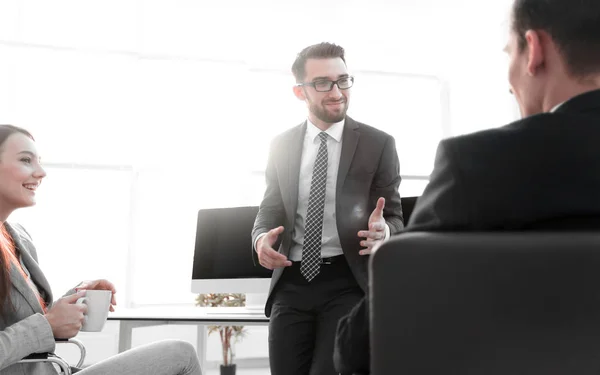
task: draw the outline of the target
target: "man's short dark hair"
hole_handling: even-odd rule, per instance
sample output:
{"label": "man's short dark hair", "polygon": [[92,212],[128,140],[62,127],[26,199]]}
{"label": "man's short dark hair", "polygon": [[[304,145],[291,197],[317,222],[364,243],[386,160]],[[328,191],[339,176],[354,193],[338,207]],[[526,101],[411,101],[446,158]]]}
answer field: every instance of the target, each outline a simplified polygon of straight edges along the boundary
{"label": "man's short dark hair", "polygon": [[585,77],[591,74],[600,73],[600,0],[515,0],[512,11],[512,30],[517,34],[520,52],[524,50],[526,46],[525,34],[527,30],[543,30],[549,34],[558,47],[572,75],[579,77]]}
{"label": "man's short dark hair", "polygon": [[340,46],[330,43],[325,42],[313,45],[312,45],[305,48],[298,54],[292,66],[292,72],[298,84],[305,79],[306,73],[305,67],[307,59],[317,59],[340,58],[345,62],[344,49]]}

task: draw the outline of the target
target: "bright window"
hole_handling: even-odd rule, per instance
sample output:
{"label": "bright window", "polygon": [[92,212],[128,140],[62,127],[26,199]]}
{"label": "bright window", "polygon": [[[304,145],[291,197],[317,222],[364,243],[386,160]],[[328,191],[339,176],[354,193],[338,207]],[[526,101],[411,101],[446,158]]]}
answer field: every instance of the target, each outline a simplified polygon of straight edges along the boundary
{"label": "bright window", "polygon": [[108,277],[118,285],[119,304],[190,304],[194,296],[189,292],[197,210],[202,208],[259,204],[264,190],[264,170],[271,138],[306,119],[306,107],[293,96],[290,66],[297,52],[307,45],[328,39],[346,47],[349,70],[357,77],[349,113],[355,119],[384,130],[395,137],[403,176],[401,196],[420,195],[426,185],[440,138],[501,125],[517,117],[506,81],[506,60],[502,56],[505,1],[483,2],[475,0],[390,2],[379,0],[363,3],[332,0],[293,5],[272,0],[215,2],[188,0],[134,0],[80,1],[9,0],[0,2],[0,123],[13,123],[33,131],[49,173],[39,192],[38,206],[15,213],[13,220],[23,222],[33,235],[39,251],[40,261],[58,295],[83,278]]}

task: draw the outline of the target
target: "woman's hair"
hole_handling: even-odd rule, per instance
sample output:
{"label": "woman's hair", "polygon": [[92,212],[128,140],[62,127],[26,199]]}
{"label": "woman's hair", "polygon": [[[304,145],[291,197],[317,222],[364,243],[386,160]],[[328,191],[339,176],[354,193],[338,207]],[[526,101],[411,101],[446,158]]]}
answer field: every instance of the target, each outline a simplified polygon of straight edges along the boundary
{"label": "woman's hair", "polygon": [[6,223],[1,223],[0,226],[0,318],[4,315],[7,307],[12,306],[10,298],[11,283],[10,276],[11,261],[8,253],[14,251],[14,243],[4,224]]}
{"label": "woman's hair", "polygon": [[2,151],[4,144],[8,138],[12,135],[16,133],[20,133],[23,134],[33,140],[34,140],[33,136],[26,130],[12,125],[0,124],[0,152]]}
{"label": "woman's hair", "polygon": [[[10,290],[11,286],[10,277],[10,270],[11,264],[9,256],[9,252],[14,252],[14,244],[11,237],[6,228],[4,223],[0,223],[0,318],[4,315],[6,305],[7,306],[12,306],[10,299]],[[34,139],[30,133],[24,129],[11,125],[0,125],[0,154],[2,153],[4,144],[11,135],[16,133],[20,133],[25,135],[33,140]],[[2,161],[1,156],[0,158],[0,164]]]}

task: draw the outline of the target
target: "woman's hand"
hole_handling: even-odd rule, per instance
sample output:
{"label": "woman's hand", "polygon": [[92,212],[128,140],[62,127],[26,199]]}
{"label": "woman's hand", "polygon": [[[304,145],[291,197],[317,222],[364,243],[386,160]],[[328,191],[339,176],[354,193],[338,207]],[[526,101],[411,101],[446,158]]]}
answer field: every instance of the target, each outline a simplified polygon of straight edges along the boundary
{"label": "woman's hand", "polygon": [[113,306],[116,305],[116,301],[115,296],[116,290],[114,285],[110,281],[103,279],[96,280],[87,280],[80,283],[75,289],[76,291],[87,290],[110,290],[112,293],[110,311],[114,312]]}
{"label": "woman's hand", "polygon": [[84,316],[87,311],[87,304],[76,304],[77,300],[86,294],[83,292],[77,292],[77,293],[61,298],[55,302],[45,315],[45,316],[51,327],[55,338],[67,339],[76,336],[80,330],[84,322],[85,317]]}

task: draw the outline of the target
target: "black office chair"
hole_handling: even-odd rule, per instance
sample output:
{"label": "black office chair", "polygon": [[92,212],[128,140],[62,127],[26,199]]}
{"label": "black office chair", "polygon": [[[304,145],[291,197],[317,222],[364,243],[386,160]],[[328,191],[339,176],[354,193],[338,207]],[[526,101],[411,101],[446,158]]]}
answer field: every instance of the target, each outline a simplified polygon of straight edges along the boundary
{"label": "black office chair", "polygon": [[67,343],[76,345],[80,351],[80,358],[77,364],[73,367],[70,366],[68,362],[54,353],[35,353],[28,356],[19,361],[18,363],[25,363],[48,362],[55,364],[60,368],[60,375],[70,375],[80,371],[85,359],[86,353],[86,349],[80,340],[72,338],[70,339],[56,339],[56,343],[59,344]]}
{"label": "black office chair", "polygon": [[545,374],[580,375],[600,374],[600,233],[505,233],[409,233],[394,237],[373,254],[370,260],[371,375],[407,374],[412,375],[436,374],[485,375]]}

